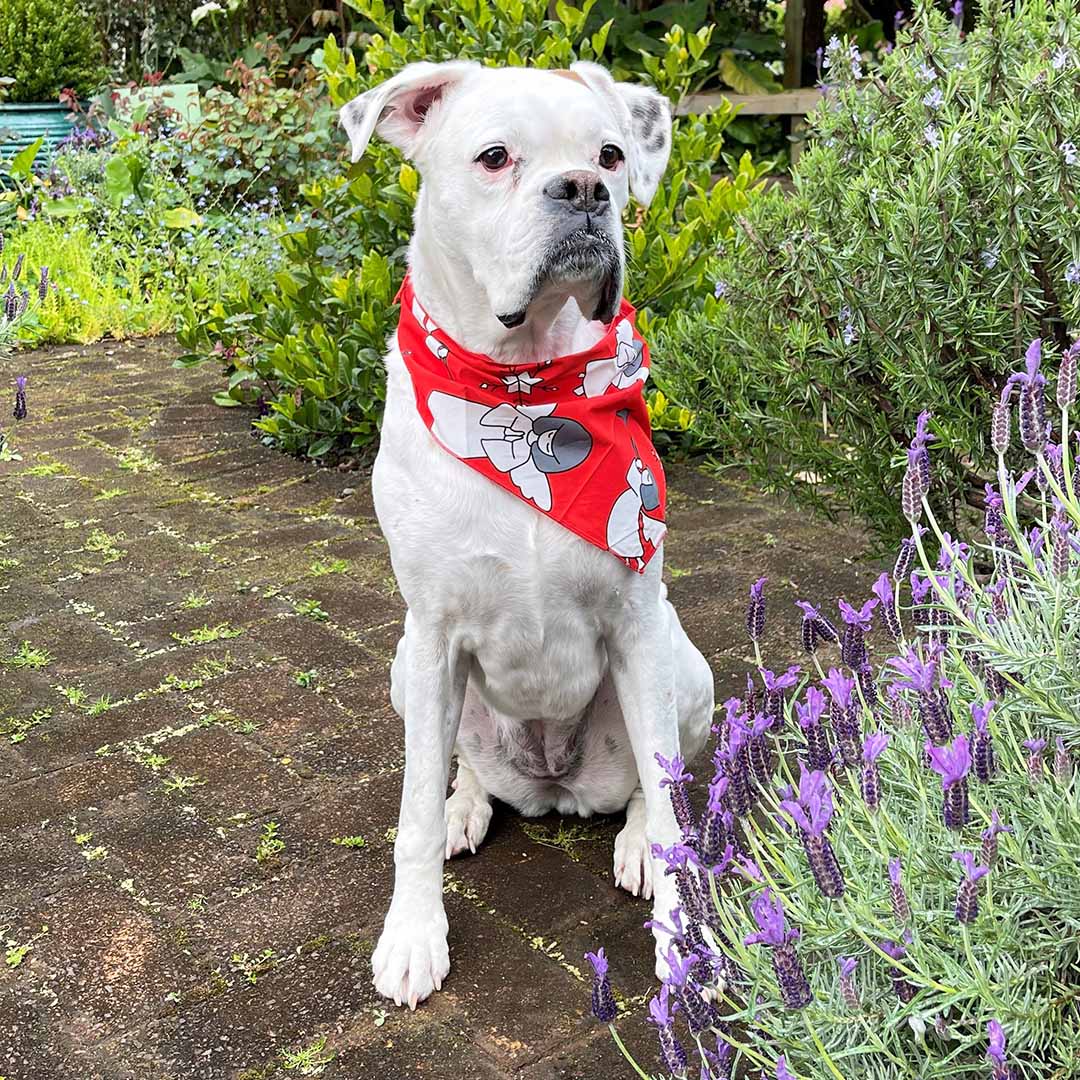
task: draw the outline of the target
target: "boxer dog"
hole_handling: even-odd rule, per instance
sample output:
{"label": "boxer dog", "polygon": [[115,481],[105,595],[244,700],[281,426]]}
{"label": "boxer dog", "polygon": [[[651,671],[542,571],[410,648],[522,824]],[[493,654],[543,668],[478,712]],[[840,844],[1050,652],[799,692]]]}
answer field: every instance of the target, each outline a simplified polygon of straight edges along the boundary
{"label": "boxer dog", "polygon": [[[374,985],[383,996],[413,1008],[440,987],[450,968],[443,894],[443,859],[475,850],[485,837],[497,797],[526,815],[627,812],[614,846],[614,884],[654,901],[655,917],[666,922],[677,902],[673,881],[650,854],[651,843],[670,845],[680,838],[656,756],[693,758],[705,743],[715,691],[709,666],[687,637],[661,583],[663,522],[657,520],[657,478],[635,449],[629,469],[621,463],[617,505],[596,530],[612,539],[606,551],[545,516],[553,489],[597,449],[582,425],[552,406],[534,405],[547,361],[595,348],[619,313],[625,262],[621,216],[631,192],[643,206],[653,197],[668,161],[672,127],[668,101],[650,88],[616,82],[597,64],[576,63],[567,71],[485,67],[472,62],[417,63],[345,105],[340,114],[357,162],[374,133],[398,147],[422,175],[409,254],[410,314],[420,329],[417,347],[442,364],[455,348],[505,366],[507,403],[483,405],[432,392],[424,416],[396,334],[389,344],[386,408],[373,480],[374,503],[408,613],[391,672],[391,699],[405,726],[405,761],[392,900],[373,959]],[[642,355],[621,323],[609,366],[612,386],[640,396]],[[611,392],[593,358],[569,401]],[[667,939],[657,930],[657,973],[665,975]],[[452,757],[458,760],[452,795],[445,798]]]}

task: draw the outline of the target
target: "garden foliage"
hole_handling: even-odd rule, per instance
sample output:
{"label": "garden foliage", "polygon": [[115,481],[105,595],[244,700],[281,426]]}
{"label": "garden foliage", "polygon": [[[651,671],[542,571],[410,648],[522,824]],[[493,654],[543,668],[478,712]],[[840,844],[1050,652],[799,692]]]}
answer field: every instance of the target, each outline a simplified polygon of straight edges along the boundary
{"label": "garden foliage", "polygon": [[826,56],[827,99],[811,118],[813,140],[795,170],[791,196],[777,191],[751,205],[715,267],[719,302],[668,323],[655,372],[670,397],[695,411],[699,434],[724,462],[745,462],[757,478],[830,509],[853,510],[893,536],[903,526],[893,498],[902,468],[902,438],[925,401],[935,403],[935,421],[945,446],[934,505],[947,523],[968,502],[979,503],[984,482],[994,474],[985,421],[1003,378],[1005,358],[1037,333],[1061,345],[1080,318],[1080,10],[1067,0],[1030,0],[1014,5],[987,0],[975,30],[963,39],[953,24],[932,11],[916,17],[873,81],[864,81],[859,60],[836,40]]}
{"label": "garden foliage", "polygon": [[[376,437],[383,396],[382,356],[397,316],[392,301],[405,269],[404,258],[419,181],[416,171],[393,149],[376,140],[360,163],[314,180],[302,190],[308,205],[282,239],[289,264],[277,273],[272,288],[259,290],[240,280],[205,316],[193,309],[180,333],[187,364],[225,357],[232,402],[267,402],[270,412],[257,422],[267,440],[289,451],[321,458],[363,449]],[[376,28],[359,56],[330,38],[315,57],[335,107],[383,81],[412,60],[476,59],[491,64],[565,67],[578,58],[605,61],[609,23],[590,33],[585,29],[592,5],[556,4],[557,18],[548,18],[546,0],[410,0],[397,15],[379,0],[352,0],[352,6]],[[724,129],[733,116],[730,106],[707,116],[678,121],[667,182],[649,208],[632,208],[628,217],[628,293],[641,311],[645,330],[676,308],[699,304],[707,262],[759,187],[763,169],[744,156],[733,175],[713,185],[710,176],[718,166]],[[645,76],[674,101],[686,92],[705,68],[711,27],[688,33],[675,25],[664,37],[664,54],[642,56]],[[340,154],[341,138],[326,154]]]}
{"label": "garden foliage", "polygon": [[103,43],[92,21],[74,0],[3,0],[0,10],[0,75],[15,79],[8,96],[14,102],[56,102],[62,89],[72,89],[78,97],[86,97],[99,89],[104,82]]}
{"label": "garden foliage", "polygon": [[[1075,770],[1080,738],[1080,544],[1080,473],[1072,447],[1080,340],[1065,352],[1053,396],[1062,410],[1047,424],[1049,392],[1037,339],[994,410],[996,481],[988,490],[984,529],[967,544],[943,531],[930,509],[939,466],[951,448],[919,418],[909,450],[901,509],[909,528],[894,569],[834,617],[803,601],[802,664],[779,675],[765,669],[758,650],[766,616],[765,579],[752,586],[746,626],[760,671],[722,710],[707,808],[692,813],[682,762],[664,763],[682,841],[660,853],[676,879],[680,906],[665,922],[674,933],[670,975],[649,1008],[667,1072],[713,1080],[760,1075],[781,1080],[942,1080],[980,1076],[998,1080],[1063,1080],[1076,1075],[1080,1036],[1076,998],[1080,969],[1080,785]],[[1008,464],[1010,427],[1019,435],[1017,453],[1026,471],[1018,477]]]}

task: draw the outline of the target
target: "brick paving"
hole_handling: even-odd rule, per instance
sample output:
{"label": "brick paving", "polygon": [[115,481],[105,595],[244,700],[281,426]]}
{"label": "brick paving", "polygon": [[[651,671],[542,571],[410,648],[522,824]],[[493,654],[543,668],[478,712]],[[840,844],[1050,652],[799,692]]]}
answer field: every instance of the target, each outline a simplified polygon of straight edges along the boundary
{"label": "brick paving", "polygon": [[[445,887],[453,968],[443,991],[411,1015],[375,998],[368,964],[391,888],[393,834],[402,773],[402,731],[388,698],[388,668],[404,616],[363,473],[322,470],[275,453],[249,436],[250,413],[213,406],[216,372],[174,370],[175,345],[163,339],[24,354],[17,361],[29,374],[30,417],[13,430],[21,461],[0,463],[0,929],[0,1076],[9,1080],[262,1080],[279,1077],[571,1080],[631,1076],[607,1031],[590,1020],[583,951],[606,944],[622,1012],[617,1026],[648,1072],[655,1071],[654,1041],[642,1018],[652,979],[647,905],[613,888],[609,863],[619,819],[525,821],[500,807],[480,853],[448,864]],[[737,689],[752,664],[742,632],[745,590],[758,573],[769,573],[771,658],[779,665],[794,659],[797,598],[866,594],[872,574],[858,532],[814,522],[745,485],[672,467],[669,593],[716,674],[718,701]]]}

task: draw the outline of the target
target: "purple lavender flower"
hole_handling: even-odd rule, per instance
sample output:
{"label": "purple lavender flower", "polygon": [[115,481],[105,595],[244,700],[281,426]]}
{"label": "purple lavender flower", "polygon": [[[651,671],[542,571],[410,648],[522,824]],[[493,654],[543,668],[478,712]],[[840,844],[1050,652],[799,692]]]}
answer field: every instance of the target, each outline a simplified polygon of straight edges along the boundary
{"label": "purple lavender flower", "polygon": [[901,540],[898,554],[892,574],[894,582],[899,583],[906,579],[912,568],[917,550],[915,540],[909,536]]}
{"label": "purple lavender flower", "polygon": [[776,1080],[796,1080],[794,1074],[788,1069],[785,1056],[781,1055],[777,1060],[776,1071]]}
{"label": "purple lavender flower", "polygon": [[835,643],[839,641],[839,633],[835,625],[814,606],[805,601],[797,601],[796,604],[803,613],[803,620],[801,629],[803,650],[809,654],[815,653],[819,640]]}
{"label": "purple lavender flower", "polygon": [[844,894],[844,879],[830,842],[825,834],[833,813],[832,790],[825,773],[818,771],[809,771],[801,761],[798,800],[786,799],[780,803],[782,809],[787,812],[799,829],[804,847],[813,875],[821,893],[828,898],[838,898]]}
{"label": "purple lavender flower", "polygon": [[[917,988],[905,979],[903,972],[896,965],[890,965],[889,972],[893,987],[900,1001],[905,1004],[911,1001],[917,993]],[[906,949],[896,942],[887,940],[882,942],[880,947],[883,952],[894,960],[903,959],[906,955]]]}
{"label": "purple lavender flower", "polygon": [[771,947],[773,964],[784,1006],[790,1010],[802,1009],[812,1001],[812,993],[794,946],[799,934],[798,930],[788,930],[781,901],[774,897],[771,889],[765,889],[751,901],[751,913],[759,929],[757,933],[744,937],[744,945],[763,944]]}
{"label": "purple lavender flower", "polygon": [[963,29],[964,9],[964,4],[963,0],[955,0],[950,9],[955,27],[959,30]]}
{"label": "purple lavender flower", "polygon": [[693,775],[686,771],[683,759],[679,754],[668,760],[657,752],[654,756],[666,775],[660,782],[661,788],[667,787],[675,817],[685,837],[693,835],[694,823],[694,814],[685,784],[693,781]]}
{"label": "purple lavender flower", "polygon": [[969,851],[953,853],[953,858],[962,864],[965,876],[959,888],[955,908],[955,914],[958,921],[965,924],[973,923],[978,915],[978,881],[989,873],[989,867],[976,865],[975,858]]}
{"label": "purple lavender flower", "polygon": [[951,722],[947,700],[942,690],[936,685],[938,681],[937,659],[933,656],[926,660],[911,648],[903,654],[887,661],[887,666],[893,668],[896,673],[894,686],[913,690],[918,694],[920,719],[929,739],[936,744],[944,743],[951,735]]}
{"label": "purple lavender flower", "polygon": [[1080,285],[1080,261],[1073,261],[1067,266],[1065,274],[1066,282],[1071,285]]}
{"label": "purple lavender flower", "polygon": [[986,1056],[992,1062],[992,1069],[991,1080],[1010,1080],[1010,1071],[1007,1064],[1006,1053],[1006,1042],[1002,1025],[995,1019],[988,1021],[988,1048]]}
{"label": "purple lavender flower", "polygon": [[679,1007],[686,1017],[691,1033],[695,1035],[713,1025],[715,1018],[715,1008],[701,996],[701,988],[692,975],[698,963],[698,958],[693,952],[683,957],[674,949],[669,949],[666,955],[671,974],[669,982],[676,994]]}
{"label": "purple lavender flower", "polygon": [[715,281],[713,293],[714,298],[718,300],[726,296],[728,289],[728,284],[721,280]]}
{"label": "purple lavender flower", "polygon": [[838,601],[840,612],[845,626],[841,648],[841,661],[856,672],[866,664],[867,658],[864,637],[871,627],[873,610],[877,607],[879,601],[875,598],[866,602],[861,609],[856,610],[843,599]]}
{"label": "purple lavender flower", "polygon": [[25,389],[27,380],[27,376],[17,376],[15,380],[16,389],[13,416],[15,420],[20,421],[26,418],[27,414],[27,406]]}
{"label": "purple lavender flower", "polygon": [[889,573],[882,573],[876,581],[872,589],[880,604],[880,612],[885,628],[895,642],[900,638],[902,631],[896,610],[894,592]]}
{"label": "purple lavender flower", "polygon": [[764,587],[768,579],[762,576],[751,587],[746,619],[746,628],[751,641],[757,642],[763,634],[765,627],[765,604]]}
{"label": "purple lavender flower", "polygon": [[993,408],[991,422],[991,447],[998,455],[1002,455],[1007,451],[1010,440],[1010,409],[1007,403],[998,402]]}
{"label": "purple lavender flower", "polygon": [[840,970],[840,993],[845,1004],[851,1011],[857,1011],[860,1006],[859,998],[854,983],[854,973],[858,963],[857,958],[841,956],[839,960]]}
{"label": "purple lavender flower", "polygon": [[1043,777],[1043,752],[1046,746],[1046,740],[1042,738],[1024,740],[1023,745],[1029,752],[1027,763],[1028,776],[1032,783],[1036,784],[1040,783]]}
{"label": "purple lavender flower", "polygon": [[856,684],[855,679],[850,679],[837,669],[831,668],[823,683],[831,696],[830,716],[843,763],[846,767],[851,768],[857,765],[861,756],[860,717],[860,704],[853,694]]}
{"label": "purple lavender flower", "polygon": [[609,1023],[615,1019],[617,1011],[608,976],[608,962],[606,958],[604,949],[600,948],[596,953],[586,952],[585,957],[592,966],[594,973],[591,1004],[593,1016],[605,1023]]}
{"label": "purple lavender flower", "polygon": [[902,924],[906,924],[910,921],[911,915],[910,905],[902,881],[902,865],[900,857],[891,859],[888,868],[890,883],[890,899],[893,912],[898,921]]}
{"label": "purple lavender flower", "polygon": [[1064,785],[1070,781],[1073,770],[1071,756],[1062,737],[1058,735],[1055,740],[1054,775],[1058,782]]}
{"label": "purple lavender flower", "polygon": [[[1066,409],[1071,407],[1075,402],[1077,390],[1077,370],[1080,359],[1080,339],[1076,340],[1071,346],[1063,351],[1057,384],[1056,401],[1060,409]],[[1080,284],[1080,264],[1076,264],[1078,272],[1076,284]]]}
{"label": "purple lavender flower", "polygon": [[1053,539],[1051,566],[1054,575],[1060,578],[1065,576],[1068,570],[1071,554],[1071,521],[1065,513],[1063,507],[1058,503],[1058,508],[1052,519]]}
{"label": "purple lavender flower", "polygon": [[998,855],[998,836],[1003,833],[1013,832],[1014,828],[1002,824],[998,812],[995,808],[991,813],[990,825],[982,833],[981,859],[983,864],[991,868],[995,865]]}
{"label": "purple lavender flower", "polygon": [[1044,398],[1045,378],[1039,371],[1041,363],[1041,339],[1033,339],[1026,353],[1026,373],[1011,375],[1002,391],[1002,402],[1006,404],[1011,396],[1013,386],[1019,386],[1019,422],[1021,441],[1026,450],[1034,454],[1041,454],[1047,440],[1047,436]]}
{"label": "purple lavender flower", "polygon": [[863,763],[861,778],[861,789],[866,806],[871,810],[876,810],[880,802],[880,777],[877,759],[886,748],[890,740],[890,735],[880,732],[874,732],[864,740],[862,753]]}
{"label": "purple lavender flower", "polygon": [[772,717],[777,731],[783,726],[784,710],[784,691],[797,685],[801,671],[800,666],[794,665],[778,676],[768,669],[761,669],[760,673],[766,690],[766,702],[764,711],[766,715]]}
{"label": "purple lavender flower", "polygon": [[662,1059],[668,1071],[675,1075],[684,1075],[688,1062],[687,1055],[675,1036],[673,1026],[674,1013],[669,1003],[671,989],[665,982],[659,993],[650,1000],[649,1009],[649,1021],[657,1027]]}
{"label": "purple lavender flower", "polygon": [[806,741],[807,759],[811,769],[822,771],[827,769],[832,759],[832,752],[825,729],[821,722],[825,707],[825,696],[817,686],[809,686],[806,693],[806,704],[795,702],[795,709],[797,720]]}
{"label": "purple lavender flower", "polygon": [[726,775],[719,774],[709,786],[709,798],[698,829],[698,844],[701,860],[707,866],[712,866],[721,861],[728,843],[729,826],[732,816],[725,804],[725,796],[731,782]]}
{"label": "purple lavender flower", "polygon": [[11,277],[13,282],[19,279],[24,264],[25,254],[20,253],[17,258],[13,268]]}
{"label": "purple lavender flower", "polygon": [[948,746],[935,746],[929,741],[924,745],[932,768],[941,775],[944,795],[943,815],[946,827],[955,830],[962,829],[969,819],[967,776],[971,766],[971,755],[967,737],[959,734]]}
{"label": "purple lavender flower", "polygon": [[996,703],[991,700],[981,706],[973,703],[970,707],[975,727],[975,732],[972,750],[976,778],[983,783],[988,783],[996,771],[996,759],[991,735],[988,724],[988,718]]}

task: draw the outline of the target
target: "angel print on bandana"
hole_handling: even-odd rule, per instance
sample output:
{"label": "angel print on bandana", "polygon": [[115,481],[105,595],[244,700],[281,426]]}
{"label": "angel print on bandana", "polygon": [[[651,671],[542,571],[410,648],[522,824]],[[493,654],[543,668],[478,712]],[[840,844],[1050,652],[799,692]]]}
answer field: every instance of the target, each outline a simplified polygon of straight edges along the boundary
{"label": "angel print on bandana", "polygon": [[517,406],[505,402],[494,407],[435,391],[428,396],[427,403],[433,419],[431,433],[452,453],[463,459],[485,457],[499,472],[507,474],[523,496],[544,511],[552,510],[552,497],[548,474],[563,473],[580,465],[592,450],[592,438],[582,424],[572,419],[553,415],[557,404]]}
{"label": "angel print on bandana", "polygon": [[639,571],[645,566],[644,558],[648,546],[649,554],[659,546],[666,532],[666,526],[662,518],[649,517],[649,512],[660,510],[660,491],[651,471],[638,456],[631,461],[626,477],[627,487],[617,498],[609,515],[606,528],[608,549],[627,563],[630,568]]}
{"label": "angel print on bandana", "polygon": [[611,385],[622,390],[638,382],[644,384],[650,375],[646,361],[643,340],[635,337],[631,323],[626,319],[620,319],[615,328],[616,352],[614,356],[591,361],[586,366],[581,385],[574,390],[575,394],[593,398],[604,394]]}

